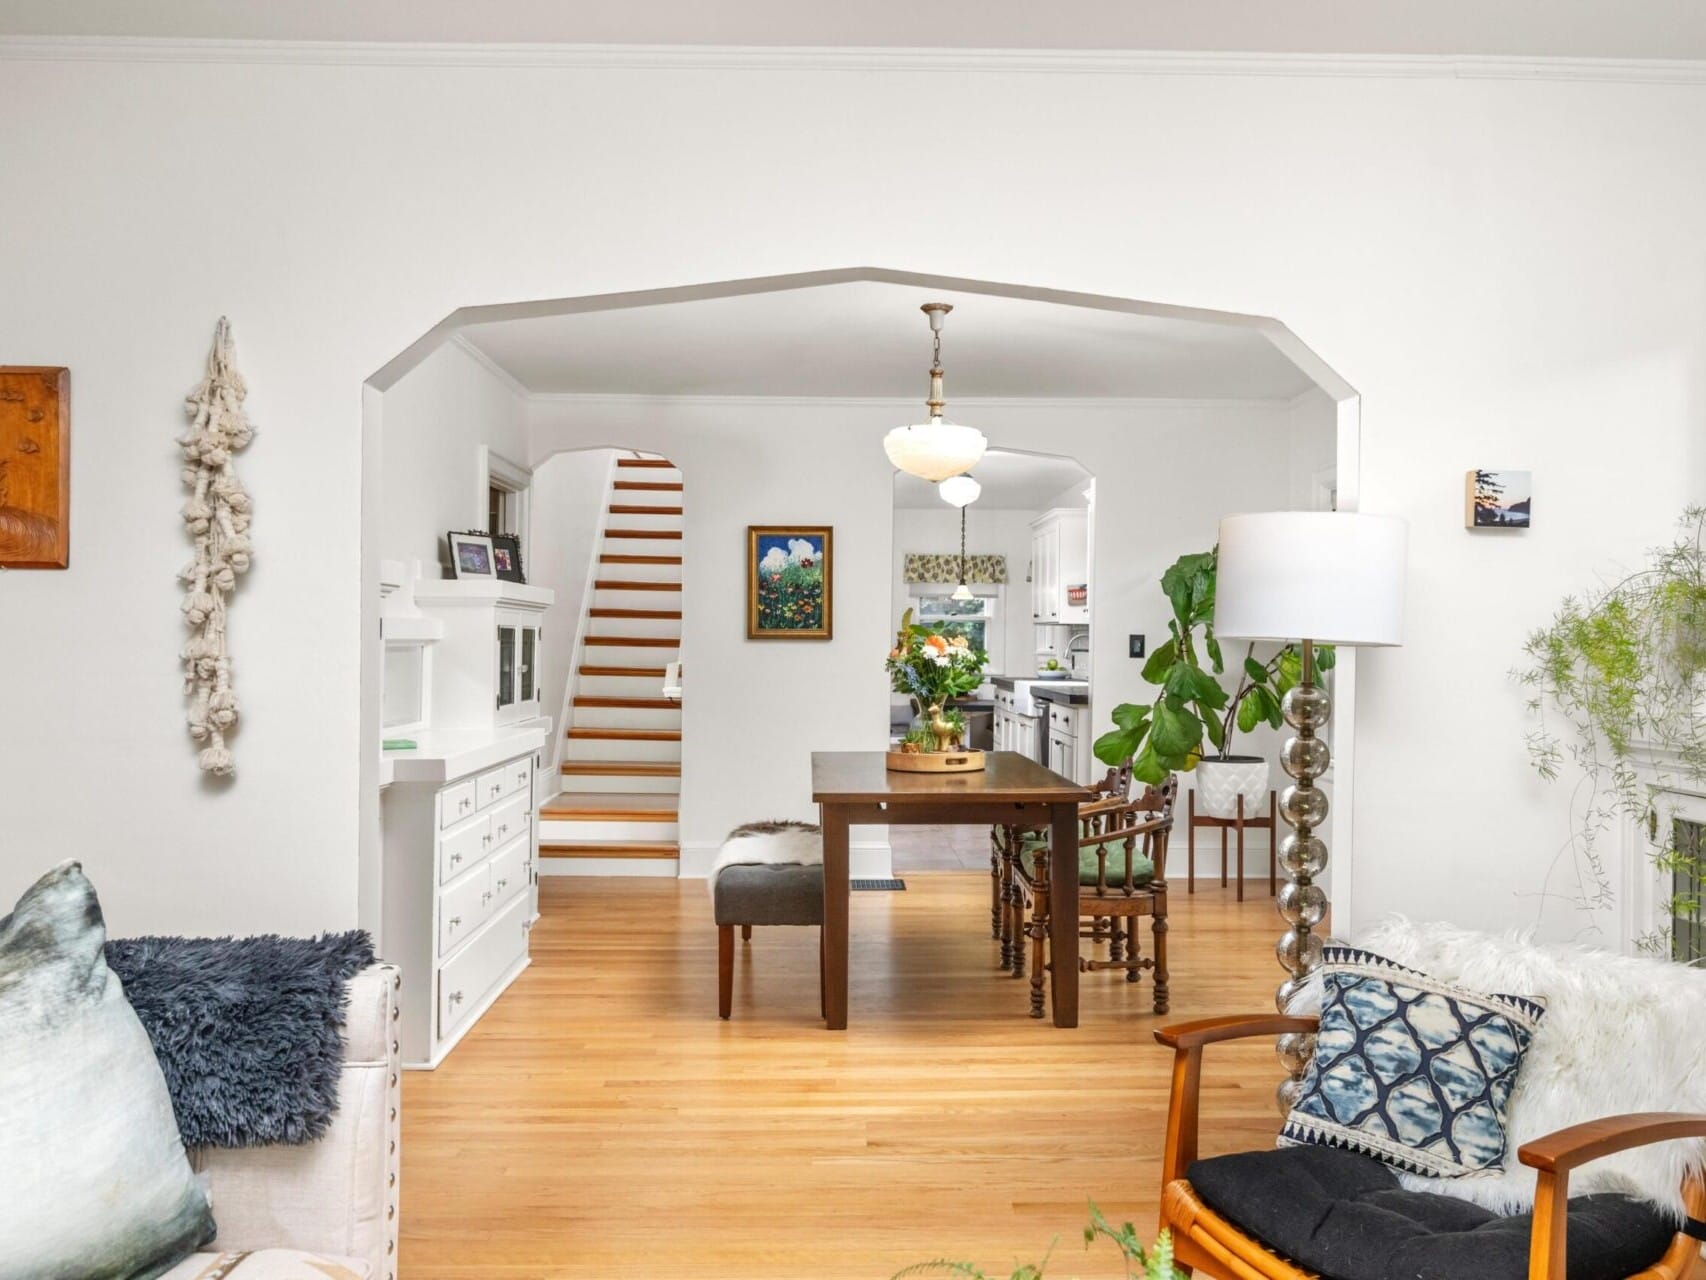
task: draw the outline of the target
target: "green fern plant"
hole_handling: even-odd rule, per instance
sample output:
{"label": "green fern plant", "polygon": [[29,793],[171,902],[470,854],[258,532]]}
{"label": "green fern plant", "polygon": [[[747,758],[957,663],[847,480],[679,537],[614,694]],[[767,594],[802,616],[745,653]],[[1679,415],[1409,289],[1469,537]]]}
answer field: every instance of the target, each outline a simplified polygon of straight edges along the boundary
{"label": "green fern plant", "polygon": [[[1092,1200],[1089,1204],[1090,1220],[1083,1233],[1087,1250],[1100,1238],[1110,1241],[1122,1252],[1127,1280],[1185,1280],[1185,1275],[1175,1267],[1170,1233],[1163,1230],[1153,1244],[1146,1248],[1130,1221],[1114,1228]],[[996,1280],[971,1262],[938,1258],[911,1265],[895,1273],[891,1280],[927,1275],[945,1275],[967,1280]],[[1056,1240],[1040,1261],[1015,1265],[1005,1280],[1043,1280]]]}

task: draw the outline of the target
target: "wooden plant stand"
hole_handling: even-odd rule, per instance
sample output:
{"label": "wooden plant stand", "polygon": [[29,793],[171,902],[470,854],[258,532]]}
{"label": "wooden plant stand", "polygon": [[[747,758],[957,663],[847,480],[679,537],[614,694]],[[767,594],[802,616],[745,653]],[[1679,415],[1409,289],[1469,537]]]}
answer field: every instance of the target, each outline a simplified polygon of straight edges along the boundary
{"label": "wooden plant stand", "polygon": [[1236,897],[1239,902],[1244,901],[1245,869],[1245,832],[1249,829],[1265,829],[1269,834],[1270,861],[1269,894],[1277,894],[1277,793],[1270,788],[1266,817],[1245,816],[1243,795],[1237,797],[1237,811],[1231,818],[1218,818],[1198,814],[1195,808],[1195,788],[1189,794],[1187,825],[1187,893],[1195,893],[1195,834],[1198,827],[1220,828],[1222,851],[1220,884],[1224,888],[1228,883],[1228,830],[1235,831],[1237,864]]}

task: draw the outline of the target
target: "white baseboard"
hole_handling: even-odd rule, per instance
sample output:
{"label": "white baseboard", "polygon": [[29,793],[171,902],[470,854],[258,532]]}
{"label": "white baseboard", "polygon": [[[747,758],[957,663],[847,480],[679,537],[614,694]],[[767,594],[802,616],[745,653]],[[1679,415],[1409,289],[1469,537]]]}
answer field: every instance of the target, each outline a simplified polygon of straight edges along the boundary
{"label": "white baseboard", "polygon": [[542,851],[539,861],[539,873],[543,876],[661,877],[675,878],[678,873],[677,860],[661,858],[555,858]]}
{"label": "white baseboard", "polygon": [[[887,841],[851,842],[849,852],[850,879],[884,879],[893,876],[891,847]],[[680,845],[679,875],[683,878],[705,878],[714,862],[721,841]]]}

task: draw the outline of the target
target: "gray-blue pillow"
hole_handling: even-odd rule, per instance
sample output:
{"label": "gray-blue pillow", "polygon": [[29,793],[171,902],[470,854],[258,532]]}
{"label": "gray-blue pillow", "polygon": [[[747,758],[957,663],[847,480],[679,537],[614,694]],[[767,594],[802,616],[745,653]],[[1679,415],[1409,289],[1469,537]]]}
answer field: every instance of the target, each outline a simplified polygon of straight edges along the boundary
{"label": "gray-blue pillow", "polygon": [[1356,948],[1328,947],[1323,958],[1321,1025],[1301,1096],[1280,1134],[1280,1145],[1313,1144],[1358,1151],[1413,1174],[1449,1178],[1496,1175],[1504,1170],[1507,1106],[1525,1053],[1546,1007],[1542,1001],[1520,996],[1471,992]]}

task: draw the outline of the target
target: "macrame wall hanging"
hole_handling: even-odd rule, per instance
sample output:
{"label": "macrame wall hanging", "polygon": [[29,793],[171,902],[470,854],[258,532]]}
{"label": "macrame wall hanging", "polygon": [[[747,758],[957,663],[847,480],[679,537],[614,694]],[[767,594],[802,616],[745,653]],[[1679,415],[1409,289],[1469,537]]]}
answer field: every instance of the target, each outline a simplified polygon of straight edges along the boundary
{"label": "macrame wall hanging", "polygon": [[237,722],[238,703],[232,687],[227,640],[227,598],[251,563],[250,523],[252,502],[232,467],[234,453],[249,444],[254,432],[242,409],[247,384],[236,369],[228,319],[219,318],[205,376],[185,402],[192,426],[178,441],[187,462],[181,478],[193,492],[182,508],[183,521],[195,545],[195,558],[179,575],[187,590],[181,607],[191,633],[181,652],[189,707],[187,722],[191,738],[202,745],[198,758],[202,771],[228,777],[236,766],[226,738]]}

